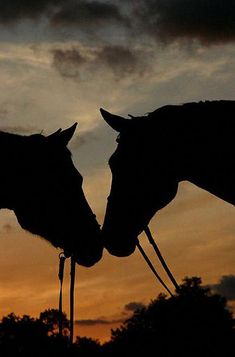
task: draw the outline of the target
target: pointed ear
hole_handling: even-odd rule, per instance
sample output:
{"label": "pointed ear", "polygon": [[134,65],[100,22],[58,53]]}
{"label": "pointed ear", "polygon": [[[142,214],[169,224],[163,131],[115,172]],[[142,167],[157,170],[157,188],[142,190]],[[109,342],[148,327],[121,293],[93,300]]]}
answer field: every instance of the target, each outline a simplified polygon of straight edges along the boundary
{"label": "pointed ear", "polygon": [[53,133],[46,137],[50,139],[57,138],[62,130],[61,128],[59,129]]}
{"label": "pointed ear", "polygon": [[77,126],[77,123],[75,123],[69,128],[64,130],[60,129],[59,129],[55,132],[47,137],[50,141],[54,141],[55,140],[65,146],[67,146],[67,145],[71,139],[74,133]]}
{"label": "pointed ear", "polygon": [[124,118],[120,116],[114,115],[105,110],[101,108],[100,110],[101,114],[106,122],[112,127],[115,131],[120,132],[124,130],[129,126],[130,122],[129,120]]}
{"label": "pointed ear", "polygon": [[59,141],[65,146],[67,146],[72,137],[73,136],[77,126],[77,123],[73,124],[70,128],[63,130],[59,133]]}

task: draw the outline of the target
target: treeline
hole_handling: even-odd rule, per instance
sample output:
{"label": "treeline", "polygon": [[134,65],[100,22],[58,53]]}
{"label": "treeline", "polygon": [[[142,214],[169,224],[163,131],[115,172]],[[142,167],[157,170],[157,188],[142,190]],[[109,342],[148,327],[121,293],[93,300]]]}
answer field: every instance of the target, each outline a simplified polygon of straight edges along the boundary
{"label": "treeline", "polygon": [[58,335],[59,310],[51,309],[42,312],[38,318],[33,318],[27,315],[19,317],[13,313],[3,317],[0,323],[0,356],[8,357],[17,356],[62,356],[76,356],[80,357],[99,356],[115,357],[125,355],[153,355],[164,357],[175,355],[191,357],[233,356],[235,349],[235,320],[227,305],[226,299],[218,294],[213,294],[210,289],[202,286],[200,278],[195,277],[191,278],[185,278],[178,291],[174,297],[167,298],[165,295],[161,294],[147,306],[138,310],[117,329],[111,331],[111,338],[109,342],[101,344],[96,340],[86,337],[78,337],[71,348],[68,343],[69,329],[69,322],[65,314],[63,314],[63,338]]}

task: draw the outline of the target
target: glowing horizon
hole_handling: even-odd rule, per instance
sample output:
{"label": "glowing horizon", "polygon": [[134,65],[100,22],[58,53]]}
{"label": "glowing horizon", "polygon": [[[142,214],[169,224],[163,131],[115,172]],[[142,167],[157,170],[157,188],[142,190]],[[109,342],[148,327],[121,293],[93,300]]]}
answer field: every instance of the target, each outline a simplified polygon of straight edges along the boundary
{"label": "glowing horizon", "polygon": [[[12,1],[7,14],[2,10],[0,17],[1,30],[0,35],[0,130],[27,135],[41,132],[45,135],[78,122],[78,128],[69,146],[73,156],[74,164],[84,177],[83,187],[87,198],[98,220],[102,225],[111,179],[111,175],[107,162],[116,145],[116,134],[103,121],[99,112],[100,106],[118,115],[142,115],[164,105],[204,100],[227,99],[235,100],[235,63],[234,26],[226,25],[228,20],[218,10],[217,2],[211,11],[221,28],[210,28],[210,14],[194,0],[190,0],[191,9],[198,12],[201,23],[195,24],[194,16],[188,19],[184,10],[186,0],[176,0],[173,7],[166,2],[142,1],[128,2],[93,1],[91,7],[86,7],[88,1],[74,2],[69,0],[54,7],[53,2],[48,0],[38,7],[22,2],[22,12],[17,11],[16,1]],[[186,276],[201,276],[204,285],[217,285],[222,276],[234,275],[235,227],[232,206],[187,182],[182,182],[175,200],[153,218],[151,227],[164,256],[179,283]],[[11,312],[36,316],[46,308],[58,308],[58,251],[43,240],[22,230],[12,212],[2,209],[0,216],[0,239],[1,243],[0,262],[0,317]],[[157,283],[137,251],[132,256],[122,259],[111,256],[105,250],[103,259],[91,269],[77,267],[75,320],[98,320],[117,321],[129,315],[124,306],[133,301],[146,304],[163,290]],[[76,331],[104,340],[109,337],[108,330],[112,324],[76,326]],[[68,280],[65,284],[65,310],[68,315]],[[144,237],[142,237],[143,244],[153,257]],[[234,4],[229,2],[230,11],[233,15]]]}

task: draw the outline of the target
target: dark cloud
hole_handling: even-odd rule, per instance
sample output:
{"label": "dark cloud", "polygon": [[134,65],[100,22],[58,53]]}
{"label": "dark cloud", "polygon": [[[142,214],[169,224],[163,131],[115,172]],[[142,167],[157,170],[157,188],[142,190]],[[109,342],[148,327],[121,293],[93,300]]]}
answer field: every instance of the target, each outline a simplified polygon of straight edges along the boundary
{"label": "dark cloud", "polygon": [[[74,322],[78,325],[89,326],[100,325],[98,324],[106,325],[110,325],[118,323],[123,323],[126,319],[127,318],[111,319],[102,318],[99,318],[95,319],[89,319],[77,320]],[[124,306],[124,312],[123,310],[124,316],[126,312],[134,312],[137,310],[144,308],[145,306],[143,303],[139,302],[130,302]]]}
{"label": "dark cloud", "polygon": [[100,52],[98,52],[96,57],[96,61],[110,68],[116,76],[124,75],[123,76],[130,74],[144,71],[144,65],[140,58],[140,54],[136,51],[130,48],[123,46],[119,46],[109,45],[103,47]]}
{"label": "dark cloud", "polygon": [[79,79],[81,78],[81,71],[84,71],[86,65],[86,70],[90,73],[99,70],[110,70],[116,78],[120,78],[135,74],[143,74],[147,70],[148,66],[142,59],[141,53],[132,49],[122,46],[116,45],[106,45],[97,50],[93,50],[90,55],[82,55],[78,47],[73,47],[70,49],[56,49],[52,51],[53,58],[52,63],[53,67],[64,77]]}
{"label": "dark cloud", "polygon": [[114,4],[103,1],[90,0],[42,0],[38,1],[26,0],[14,0],[10,1],[4,0],[0,0],[0,22],[3,24],[9,24],[26,19],[33,19],[31,20],[39,19],[44,16],[48,18],[49,22],[52,26],[67,26],[74,25],[78,27],[85,27],[88,31],[91,25],[93,27],[108,24],[121,24],[127,26],[129,22],[123,14],[121,14],[119,7]]}
{"label": "dark cloud", "polygon": [[58,6],[62,6],[64,1],[60,0],[42,0],[38,1],[26,0],[14,0],[10,1],[4,0],[0,0],[0,22],[3,24],[12,23],[24,19],[36,19],[40,17],[45,14],[49,15],[48,16],[54,12]]}
{"label": "dark cloud", "polygon": [[76,319],[75,324],[79,325],[88,326],[100,325],[98,324],[106,325],[118,323],[123,323],[124,321],[124,319],[116,319],[112,320],[100,319],[86,319],[82,320],[77,320]]}
{"label": "dark cloud", "polygon": [[106,24],[117,24],[128,25],[129,23],[126,17],[122,15],[118,6],[114,4],[97,1],[87,1],[83,0],[79,1],[73,0],[64,1],[63,5],[58,8],[54,15],[51,19],[52,24],[57,25],[75,25],[80,27],[97,26],[103,26]]}
{"label": "dark cloud", "polygon": [[[135,2],[128,0],[124,4],[120,1],[115,2],[94,0],[42,0],[38,1],[26,0],[14,0],[10,1],[4,0],[0,0],[0,23],[4,25],[14,23],[26,19],[36,19],[47,18],[49,24],[57,29],[62,28],[75,27],[83,32],[95,34],[100,31],[103,35],[108,33],[107,27],[114,26],[116,30],[121,30],[125,29],[125,36],[126,42],[131,43],[139,40],[144,37],[149,39],[153,38],[163,43],[168,43],[178,40],[189,40],[196,39],[204,44],[229,42],[235,40],[235,2],[232,0],[220,1],[222,0],[139,0]],[[73,38],[73,34],[65,31],[68,38]],[[103,55],[108,62],[109,58],[104,51]]]}
{"label": "dark cloud", "polygon": [[124,308],[127,311],[135,312],[134,311],[143,309],[146,306],[143,303],[139,302],[131,302],[127,304],[126,304]]}
{"label": "dark cloud", "polygon": [[139,2],[139,7],[135,8],[138,25],[144,33],[163,42],[171,42],[177,39],[197,39],[205,44],[227,42],[235,39],[235,2],[232,0],[220,1],[222,0],[144,0]]}
{"label": "dark cloud", "polygon": [[227,276],[222,276],[218,284],[210,285],[210,288],[215,292],[225,297],[229,300],[235,300],[235,275],[225,275]]}
{"label": "dark cloud", "polygon": [[72,49],[65,50],[57,49],[52,51],[53,55],[53,65],[56,70],[64,77],[75,78],[79,78],[80,76],[80,72],[81,66],[82,66],[86,63],[86,59],[80,54],[79,50],[75,48],[70,48]]}

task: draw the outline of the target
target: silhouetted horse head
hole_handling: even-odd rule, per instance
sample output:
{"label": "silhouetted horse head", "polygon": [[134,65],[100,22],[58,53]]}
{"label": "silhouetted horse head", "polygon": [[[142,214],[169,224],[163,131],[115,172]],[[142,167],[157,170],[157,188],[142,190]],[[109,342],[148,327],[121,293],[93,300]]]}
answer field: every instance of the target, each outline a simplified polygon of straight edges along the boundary
{"label": "silhouetted horse head", "polygon": [[108,201],[105,219],[102,231],[104,238],[105,245],[111,254],[123,256],[130,254],[134,251],[138,234],[146,227],[154,213],[168,204],[175,197],[179,181],[188,181],[235,206],[235,179],[234,158],[235,154],[234,139],[235,132],[234,125],[235,101],[228,100],[210,101],[186,103],[179,105],[167,105],[159,108],[146,116],[134,118],[128,120],[101,110],[103,117],[112,128],[119,132],[117,149],[109,160],[113,176],[111,191]]}
{"label": "silhouetted horse head", "polygon": [[82,189],[82,177],[73,164],[70,152],[66,146],[75,132],[76,123],[70,128],[62,131],[61,129],[47,137],[40,134],[23,136],[0,132],[1,168],[0,182],[1,186],[0,201],[0,208],[7,208],[14,211],[21,226],[25,229],[48,240],[53,246],[62,248],[69,254],[73,254],[78,264],[85,266],[91,266],[101,259],[103,247],[101,241],[100,228],[87,202]]}
{"label": "silhouetted horse head", "polygon": [[[101,113],[106,122],[115,130],[120,133],[117,139],[118,144],[117,149],[110,158],[109,163],[112,173],[112,181],[111,190],[108,200],[102,232],[105,246],[110,253],[117,256],[126,256],[131,254],[135,249],[137,237],[142,232],[156,212],[167,204],[175,197],[178,185],[173,175],[169,170],[169,160],[172,160],[170,156],[166,158],[164,154],[165,149],[162,145],[161,139],[158,134],[146,126],[146,118],[138,118],[126,119],[109,113],[101,108]],[[159,144],[159,155],[154,162],[151,153],[158,140]]]}

